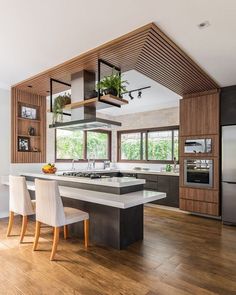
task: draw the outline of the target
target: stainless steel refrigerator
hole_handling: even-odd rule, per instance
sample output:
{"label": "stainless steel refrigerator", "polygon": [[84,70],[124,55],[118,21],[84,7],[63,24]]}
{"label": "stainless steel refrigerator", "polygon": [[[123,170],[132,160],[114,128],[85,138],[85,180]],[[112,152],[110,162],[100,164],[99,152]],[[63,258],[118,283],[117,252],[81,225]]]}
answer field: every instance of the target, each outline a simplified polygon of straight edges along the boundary
{"label": "stainless steel refrigerator", "polygon": [[222,127],[222,219],[225,224],[236,224],[236,124],[231,126],[226,126]]}

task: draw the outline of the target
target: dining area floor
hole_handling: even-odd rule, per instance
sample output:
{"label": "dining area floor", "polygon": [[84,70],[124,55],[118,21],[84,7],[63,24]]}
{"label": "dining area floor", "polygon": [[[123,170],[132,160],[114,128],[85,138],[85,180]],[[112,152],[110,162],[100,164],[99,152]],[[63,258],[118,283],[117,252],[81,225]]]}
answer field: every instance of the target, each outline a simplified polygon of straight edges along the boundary
{"label": "dining area floor", "polygon": [[64,239],[62,230],[55,262],[49,261],[52,241],[52,228],[45,225],[42,226],[38,249],[37,251],[32,251],[34,236],[35,223],[31,218],[23,243],[19,244],[19,235],[21,224],[21,217],[16,215],[11,237],[6,237],[8,219],[0,219],[0,263],[1,267],[0,278],[0,294],[86,294],[90,295],[111,294],[159,295],[198,294],[236,294],[236,227],[222,226],[220,221],[203,218],[184,213],[146,206],[144,220],[145,224],[144,231],[144,240],[130,246],[125,250],[120,251],[92,244],[86,249],[83,242],[83,237]]}

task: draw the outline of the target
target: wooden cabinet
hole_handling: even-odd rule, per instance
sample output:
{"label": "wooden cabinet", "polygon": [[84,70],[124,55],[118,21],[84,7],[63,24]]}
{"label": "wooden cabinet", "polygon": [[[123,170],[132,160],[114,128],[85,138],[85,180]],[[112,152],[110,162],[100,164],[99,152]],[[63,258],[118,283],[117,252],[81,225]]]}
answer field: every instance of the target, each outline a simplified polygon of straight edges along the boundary
{"label": "wooden cabinet", "polygon": [[180,208],[181,210],[193,212],[203,214],[217,216],[219,216],[219,204],[215,203],[202,202],[193,200],[184,199],[180,198]]}
{"label": "wooden cabinet", "polygon": [[231,87],[226,87],[222,88],[221,93],[221,99],[220,97],[221,102],[220,117],[220,121],[221,125],[235,125],[236,123],[236,86],[229,86]]}
{"label": "wooden cabinet", "polygon": [[199,96],[189,98],[185,98],[180,101],[180,136],[194,136],[219,134],[219,93],[212,94],[207,94]]}
{"label": "wooden cabinet", "polygon": [[[197,94],[184,97],[180,103],[180,195],[180,209],[187,211],[210,215],[219,216],[220,212],[219,181],[219,165],[220,157],[219,153],[220,149],[220,131],[219,112],[220,106],[219,93],[216,89],[207,93]],[[194,159],[213,160],[213,188],[199,188],[187,186],[184,185],[184,161],[187,159]],[[197,139],[200,138],[212,138],[212,152],[205,154],[188,154],[184,153],[184,144],[186,139]]]}

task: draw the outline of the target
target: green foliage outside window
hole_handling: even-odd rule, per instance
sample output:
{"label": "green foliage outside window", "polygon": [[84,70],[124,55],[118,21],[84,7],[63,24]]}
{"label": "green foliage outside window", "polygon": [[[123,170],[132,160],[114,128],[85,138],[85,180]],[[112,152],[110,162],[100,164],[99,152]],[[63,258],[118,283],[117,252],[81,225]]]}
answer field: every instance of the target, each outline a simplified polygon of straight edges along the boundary
{"label": "green foliage outside window", "polygon": [[108,143],[108,133],[95,132],[89,131],[86,133],[80,130],[74,131],[67,131],[58,129],[56,137],[56,151],[57,159],[65,160],[78,159],[85,159],[84,152],[84,136],[87,136],[87,159],[108,159],[109,154],[108,149],[109,148]]}
{"label": "green foliage outside window", "polygon": [[[144,160],[167,161],[173,161],[174,157],[178,160],[179,147],[178,146],[179,139],[178,138],[178,130],[170,130],[168,131],[160,131],[146,132],[144,131],[132,133],[122,133],[120,138],[121,138],[120,146],[121,150],[121,160],[129,160],[133,161]],[[147,141],[147,155],[148,159],[146,159],[145,146],[146,148],[146,139]],[[143,155],[141,155],[143,149]],[[173,149],[173,154],[171,153]],[[143,137],[143,144],[142,142]]]}
{"label": "green foliage outside window", "polygon": [[106,133],[92,132],[88,132],[87,135],[87,158],[90,159],[108,159],[108,134]]}

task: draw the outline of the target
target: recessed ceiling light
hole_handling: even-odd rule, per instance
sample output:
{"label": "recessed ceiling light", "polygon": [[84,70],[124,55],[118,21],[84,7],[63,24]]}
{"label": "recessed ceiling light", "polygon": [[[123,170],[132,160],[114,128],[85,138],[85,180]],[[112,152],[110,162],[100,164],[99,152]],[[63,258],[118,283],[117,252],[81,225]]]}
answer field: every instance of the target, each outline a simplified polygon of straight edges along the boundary
{"label": "recessed ceiling light", "polygon": [[203,29],[210,26],[210,25],[209,21],[203,21],[205,22],[200,22],[202,23],[198,24],[198,28],[201,29]]}

